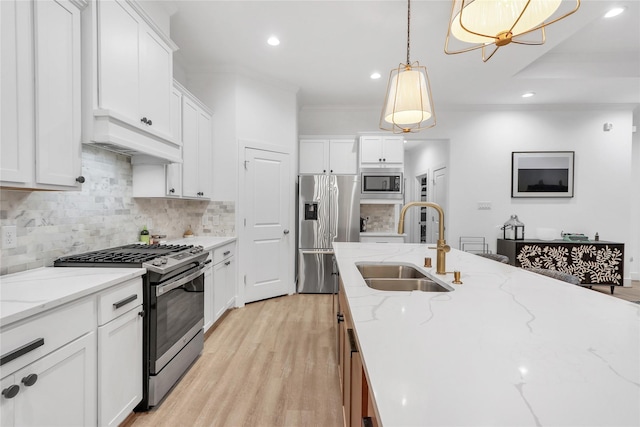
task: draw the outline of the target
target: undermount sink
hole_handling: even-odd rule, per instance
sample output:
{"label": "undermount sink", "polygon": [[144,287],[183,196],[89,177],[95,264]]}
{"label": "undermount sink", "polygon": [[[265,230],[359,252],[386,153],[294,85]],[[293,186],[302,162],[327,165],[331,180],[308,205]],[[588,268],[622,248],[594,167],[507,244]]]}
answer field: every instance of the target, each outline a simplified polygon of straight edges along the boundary
{"label": "undermount sink", "polygon": [[425,292],[449,292],[450,290],[434,281],[412,266],[400,264],[369,264],[364,263],[356,265],[365,282],[369,287],[377,290],[390,291],[412,291],[417,290]]}
{"label": "undermount sink", "polygon": [[416,278],[425,278],[426,276],[418,270],[408,265],[390,264],[357,264],[357,268],[364,279],[381,278],[405,279]]}
{"label": "undermount sink", "polygon": [[450,291],[437,283],[427,278],[405,278],[401,279],[379,278],[372,278],[368,279],[365,279],[365,283],[371,288],[378,290],[389,291],[412,291],[416,290],[426,292],[448,292]]}

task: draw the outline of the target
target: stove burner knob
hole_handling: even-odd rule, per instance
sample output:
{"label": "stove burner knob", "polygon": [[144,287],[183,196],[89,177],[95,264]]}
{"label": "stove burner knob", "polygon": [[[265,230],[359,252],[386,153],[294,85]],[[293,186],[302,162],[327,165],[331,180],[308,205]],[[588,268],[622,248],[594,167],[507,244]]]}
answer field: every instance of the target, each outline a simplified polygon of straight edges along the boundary
{"label": "stove burner knob", "polygon": [[161,264],[165,265],[163,264],[167,264],[168,260],[168,258],[164,257],[160,259],[161,263]]}
{"label": "stove burner knob", "polygon": [[152,261],[152,265],[157,266],[161,266],[162,264],[161,260],[160,259],[156,259]]}

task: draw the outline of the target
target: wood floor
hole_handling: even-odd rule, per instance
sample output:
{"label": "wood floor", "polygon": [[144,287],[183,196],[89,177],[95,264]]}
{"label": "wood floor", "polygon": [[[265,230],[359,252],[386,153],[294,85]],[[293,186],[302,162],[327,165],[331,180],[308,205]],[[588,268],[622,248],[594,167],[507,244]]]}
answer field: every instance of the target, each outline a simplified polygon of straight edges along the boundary
{"label": "wood floor", "polygon": [[[614,294],[612,296],[629,301],[640,301],[640,281],[632,281],[632,287],[622,287],[616,286],[614,290]],[[592,289],[599,292],[605,293],[610,295],[610,286],[594,286]]]}
{"label": "wood floor", "polygon": [[233,310],[205,341],[203,353],[180,382],[157,408],[149,412],[136,414],[124,423],[128,426],[138,427],[151,426],[316,426],[328,427],[343,425],[340,388],[336,362],[335,335],[332,295],[313,295],[297,294],[249,304],[245,308]]}

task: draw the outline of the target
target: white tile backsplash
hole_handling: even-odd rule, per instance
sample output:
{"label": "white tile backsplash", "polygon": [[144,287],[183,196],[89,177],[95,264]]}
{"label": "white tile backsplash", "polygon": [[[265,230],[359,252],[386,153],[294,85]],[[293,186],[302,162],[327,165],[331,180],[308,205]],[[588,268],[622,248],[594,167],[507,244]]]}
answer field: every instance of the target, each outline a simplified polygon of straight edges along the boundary
{"label": "white tile backsplash", "polygon": [[81,191],[61,192],[0,190],[0,226],[16,225],[18,233],[17,247],[12,249],[1,248],[0,275],[51,265],[55,259],[61,256],[106,248],[130,243],[138,239],[139,232],[146,224],[151,234],[166,234],[168,239],[179,238],[190,225],[195,235],[222,236],[235,236],[235,201],[200,201],[168,199],[132,198],[132,169],[129,157],[89,146],[83,146],[83,175],[86,179]]}
{"label": "white tile backsplash", "polygon": [[396,232],[395,213],[395,205],[391,204],[360,204],[360,216],[366,218],[368,217],[367,226],[367,232]]}

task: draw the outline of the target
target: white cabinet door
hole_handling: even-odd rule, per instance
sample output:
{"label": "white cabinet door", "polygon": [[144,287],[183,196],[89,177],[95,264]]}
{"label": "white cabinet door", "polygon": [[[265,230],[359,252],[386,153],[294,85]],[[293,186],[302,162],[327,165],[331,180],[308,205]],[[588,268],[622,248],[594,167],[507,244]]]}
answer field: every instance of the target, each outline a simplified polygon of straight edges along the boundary
{"label": "white cabinet door", "polygon": [[97,2],[99,33],[98,37],[99,55],[99,86],[98,95],[100,108],[113,111],[125,117],[133,124],[170,136],[172,132],[171,125],[172,59],[173,51],[142,19],[130,5],[121,0],[102,0]]}
{"label": "white cabinet door", "polygon": [[360,162],[362,167],[387,167],[402,168],[404,165],[404,139],[399,136],[362,136],[360,139]]}
{"label": "white cabinet door", "polygon": [[172,85],[171,94],[171,100],[170,104],[171,110],[171,135],[178,144],[182,146],[182,92],[176,87]]}
{"label": "white cabinet door", "polygon": [[386,164],[390,164],[401,165],[404,163],[404,137],[394,136],[392,137],[383,137],[383,143],[382,141],[384,159]]}
{"label": "white cabinet door", "polygon": [[140,74],[139,78],[140,92],[140,115],[151,121],[147,123],[151,129],[168,135],[172,135],[171,108],[172,86],[172,50],[152,31],[145,26],[141,24],[139,37],[140,43]]}
{"label": "white cabinet door", "polygon": [[223,314],[226,309],[226,293],[225,289],[227,285],[227,263],[231,262],[227,259],[213,267],[213,303],[214,321],[218,319]]}
{"label": "white cabinet door", "polygon": [[358,170],[357,157],[357,144],[355,138],[343,139],[304,139],[300,140],[299,149],[299,174],[356,174]]}
{"label": "white cabinet door", "polygon": [[18,0],[1,0],[0,5],[0,42],[1,46],[0,67],[0,180],[7,183],[27,184],[34,178],[34,161],[33,67],[32,44],[31,3]]}
{"label": "white cabinet door", "polygon": [[228,259],[229,264],[226,267],[226,284],[224,293],[226,302],[225,305],[227,309],[233,307],[235,302],[236,290],[236,271],[235,260],[233,256]]}
{"label": "white cabinet door", "polygon": [[15,381],[15,375],[10,375],[0,380],[0,390],[2,391],[2,395],[0,398],[0,425],[4,427],[9,427],[14,426],[14,412],[15,404],[14,406],[15,399],[19,396],[20,392],[18,388],[18,394],[13,397],[9,397],[10,387],[15,388],[20,386]]}
{"label": "white cabinet door", "polygon": [[136,13],[123,1],[119,0],[96,1],[99,19],[98,49],[99,61],[99,81],[98,100],[100,108],[115,111],[129,119],[132,123],[140,124],[139,85],[139,24]]}
{"label": "white cabinet door", "polygon": [[[15,380],[20,381],[21,391],[14,399],[14,426],[66,426],[95,425],[97,420],[96,371],[96,333],[91,332],[27,366],[14,374]],[[37,374],[37,380],[30,386],[24,386],[27,376]]]}
{"label": "white cabinet door", "polygon": [[166,189],[165,194],[168,196],[173,196],[180,197],[182,194],[182,165],[178,163],[172,163],[165,166],[166,184]]}
{"label": "white cabinet door", "polygon": [[215,318],[214,315],[214,279],[213,270],[214,269],[210,268],[205,271],[204,278],[204,331],[206,332],[213,324]]}
{"label": "white cabinet door", "polygon": [[362,164],[380,164],[383,158],[382,155],[382,138],[378,136],[362,136],[360,140],[360,160]]}
{"label": "white cabinet door", "polygon": [[329,169],[331,174],[357,174],[358,170],[357,159],[357,152],[358,154],[357,144],[355,139],[333,139],[329,141]]}
{"label": "white cabinet door", "polygon": [[299,174],[323,174],[328,172],[329,141],[320,139],[321,140],[300,140],[299,149]]}
{"label": "white cabinet door", "polygon": [[212,139],[211,116],[201,108],[189,97],[184,96],[182,107],[183,164],[183,197],[200,198],[210,198],[212,190],[212,174],[211,170],[213,161],[212,154]]}
{"label": "white cabinet door", "polygon": [[143,318],[139,315],[143,306],[137,306],[131,310],[108,323],[98,328],[98,426],[118,426],[132,411],[142,399],[142,332]]}
{"label": "white cabinet door", "polygon": [[198,153],[198,127],[199,109],[192,101],[185,97],[183,98],[182,117],[183,155],[183,196],[188,197],[198,197],[199,189],[198,162],[199,164]]}
{"label": "white cabinet door", "polygon": [[81,174],[80,69],[80,42],[81,38],[80,15],[81,11],[69,1],[61,0],[53,1],[34,1],[35,47],[35,67],[36,166],[36,183],[66,186],[76,186],[76,180]]}
{"label": "white cabinet door", "polygon": [[213,163],[212,119],[210,115],[200,110],[198,124],[198,177],[200,192],[200,197],[208,198],[212,198],[213,178],[212,170]]}
{"label": "white cabinet door", "polygon": [[2,186],[54,190],[76,190],[80,187],[76,180],[81,174],[81,102],[80,93],[81,51],[81,12],[77,5],[68,0],[31,2],[23,1],[1,1],[2,56],[1,62],[1,103],[0,178]]}

